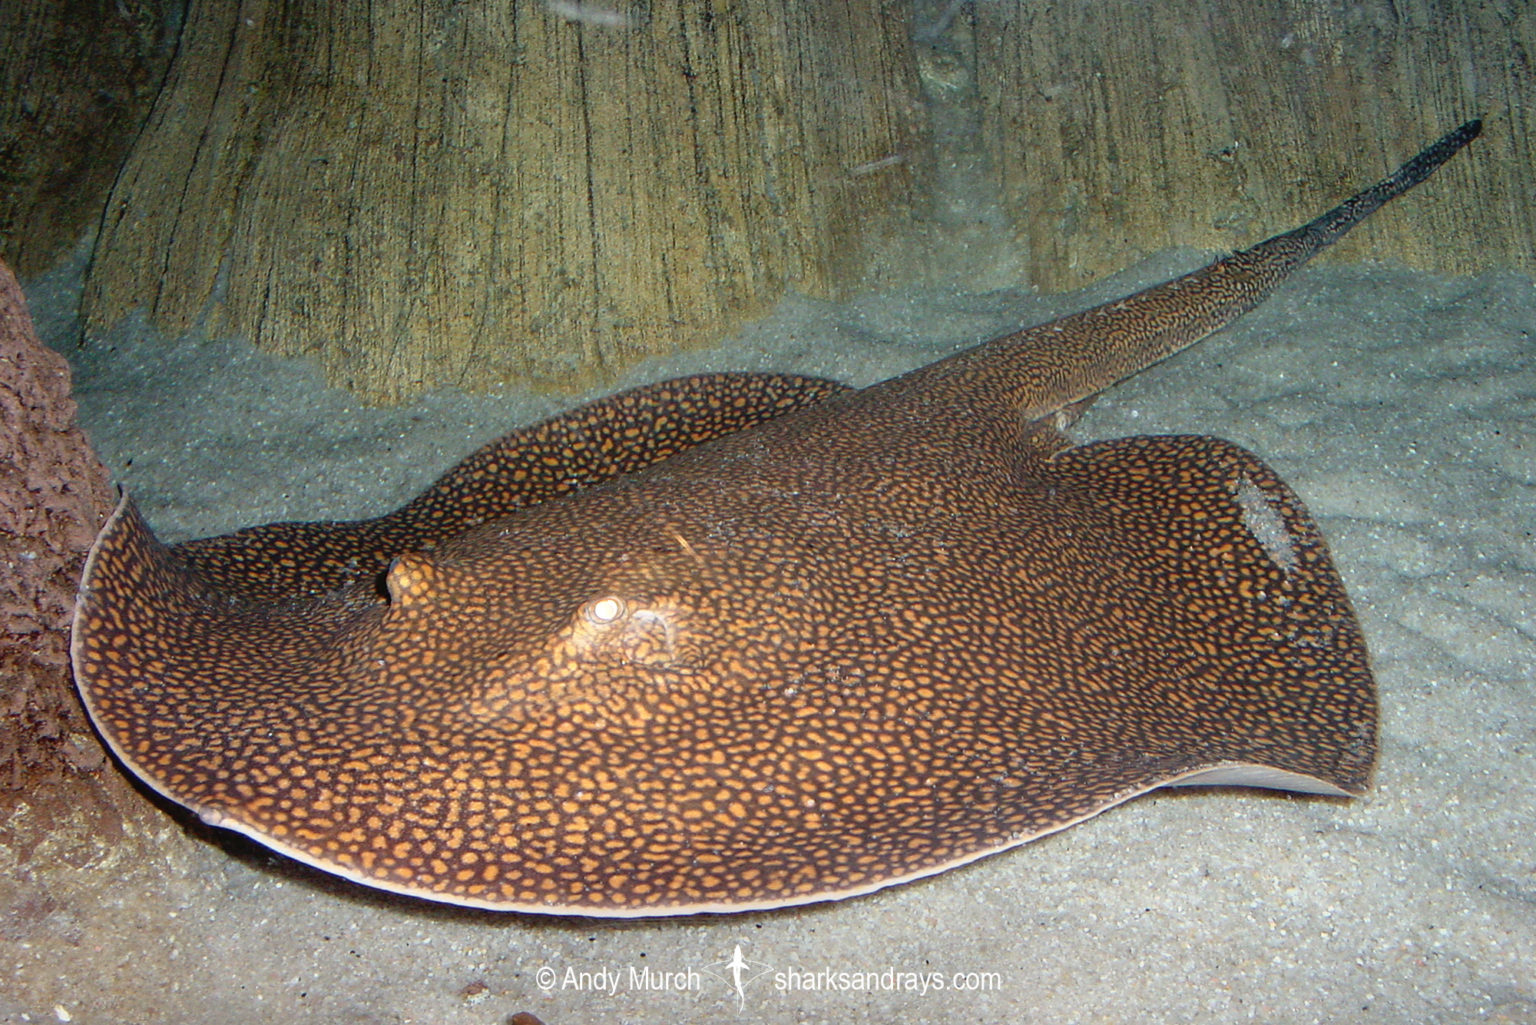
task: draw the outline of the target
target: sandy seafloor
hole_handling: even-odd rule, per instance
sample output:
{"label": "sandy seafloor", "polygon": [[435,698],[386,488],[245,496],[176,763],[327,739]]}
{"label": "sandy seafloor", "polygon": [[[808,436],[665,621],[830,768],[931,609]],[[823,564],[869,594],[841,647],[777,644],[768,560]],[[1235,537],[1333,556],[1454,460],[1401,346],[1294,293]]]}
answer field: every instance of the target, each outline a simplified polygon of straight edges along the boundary
{"label": "sandy seafloor", "polygon": [[[28,942],[0,947],[0,1018],[9,1021],[236,1023],[500,1023],[524,1009],[553,1025],[577,1022],[1471,1022],[1536,1023],[1536,291],[1513,274],[1450,281],[1388,268],[1310,268],[1237,327],[1105,394],[1073,432],[1083,440],[1139,433],[1211,433],[1255,449],[1302,495],[1327,534],[1372,649],[1382,700],[1381,762],[1373,790],[1352,802],[1221,789],[1148,795],[1058,835],[927,880],[857,899],[771,913],[622,922],[482,913],[393,898],[324,877],[236,840],[220,841],[165,817],[166,864],[124,865],[104,853],[99,907],[74,907],[47,920]],[[102,346],[68,347],[75,287],[66,273],[30,284],[40,328],[73,361],[82,420],[99,451],[165,537],[177,540],[277,519],[379,514],[408,498],[477,444],[573,400],[551,396],[434,394],[407,408],[375,411],[322,384],[313,370],[225,342],[162,340],[130,320]],[[931,292],[832,305],[795,297],[721,348],[645,367],[626,384],[701,369],[793,369],[867,383],[988,336],[1132,290],[1200,262],[1172,253],[1075,297]],[[890,970],[942,977],[944,989],[848,988],[852,974]],[[743,1002],[711,969],[737,949],[770,972],[746,983]],[[637,989],[642,970],[682,974],[682,988]],[[781,990],[791,972],[820,973],[821,989]],[[617,973],[613,992],[591,988],[598,971]]]}

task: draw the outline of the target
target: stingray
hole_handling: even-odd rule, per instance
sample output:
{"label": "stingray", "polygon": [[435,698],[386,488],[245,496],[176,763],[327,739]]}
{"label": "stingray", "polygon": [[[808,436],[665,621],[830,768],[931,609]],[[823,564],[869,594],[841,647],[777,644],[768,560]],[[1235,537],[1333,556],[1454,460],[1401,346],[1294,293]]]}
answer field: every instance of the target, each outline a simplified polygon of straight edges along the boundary
{"label": "stingray", "polygon": [[1317,526],[1296,496],[1253,454],[1212,436],[1157,436],[1074,444],[1062,432],[1096,393],[1206,336],[1261,301],[1291,272],[1391,198],[1418,184],[1480,131],[1474,120],[1319,219],[1144,292],[980,345],[862,390],[788,374],[710,374],[639,387],[510,434],[468,458],[407,506],[372,521],[274,524],[172,546],[161,544],[126,495],[94,545],[80,589],[71,656],[88,714],[121,764],[155,790],[215,824],[348,880],[438,902],[527,912],[630,917],[764,909],[857,895],[955,867],[1068,827],[1159,786],[1243,785],[1338,796],[1362,794],[1375,764],[1377,699],[1361,631]]}

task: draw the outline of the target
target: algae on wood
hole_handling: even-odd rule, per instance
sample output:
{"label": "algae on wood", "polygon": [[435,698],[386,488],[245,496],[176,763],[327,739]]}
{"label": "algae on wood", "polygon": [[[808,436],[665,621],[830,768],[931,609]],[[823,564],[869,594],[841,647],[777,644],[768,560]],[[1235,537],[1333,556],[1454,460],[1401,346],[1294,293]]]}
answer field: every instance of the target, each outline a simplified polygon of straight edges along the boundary
{"label": "algae on wood", "polygon": [[88,333],[98,333],[139,305],[165,330],[182,331],[208,311],[210,330],[251,338],[270,352],[317,357],[329,379],[376,401],[393,401],[438,384],[485,388],[511,377],[559,387],[602,381],[647,356],[716,337],[737,321],[765,310],[789,286],[828,296],[859,277],[868,240],[898,227],[920,193],[921,124],[904,6],[875,0],[825,5],[774,0],[708,4],[671,0],[628,6],[535,2],[193,0],[172,75],[111,200],[84,301]]}

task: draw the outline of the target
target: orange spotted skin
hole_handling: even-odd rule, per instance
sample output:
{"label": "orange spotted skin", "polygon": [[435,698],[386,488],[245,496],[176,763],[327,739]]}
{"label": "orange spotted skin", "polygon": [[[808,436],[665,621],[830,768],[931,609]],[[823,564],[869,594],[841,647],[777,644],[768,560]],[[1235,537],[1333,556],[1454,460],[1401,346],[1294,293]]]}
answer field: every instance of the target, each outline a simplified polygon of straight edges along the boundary
{"label": "orange spotted skin", "polygon": [[1476,133],[1475,122],[1450,135],[1384,183],[1309,226],[1131,299],[1010,336],[860,392],[805,378],[732,375],[687,379],[608,399],[490,445],[401,512],[361,524],[282,524],[167,549],[126,499],[97,542],[82,587],[73,643],[77,682],[96,725],[129,770],[202,816],[319,867],[374,886],[443,902],[531,912],[624,916],[743,910],[850,896],[943,870],[1067,826],[1159,785],[1224,780],[1350,795],[1367,786],[1375,755],[1376,701],[1365,645],[1322,538],[1300,502],[1256,457],[1213,437],[1148,437],[1073,446],[1050,421],[1073,404],[1229,321],[1373,207],[1422,179]]}
{"label": "orange spotted skin", "polygon": [[837,382],[791,375],[755,374],[707,374],[641,387],[506,435],[465,459],[416,499],[389,515],[366,521],[272,524],[181,544],[177,553],[210,585],[260,600],[292,600],[296,595],[317,595],[360,580],[372,580],[400,553],[437,543],[467,528],[617,476],[631,473],[707,440],[742,431],[850,388]]}

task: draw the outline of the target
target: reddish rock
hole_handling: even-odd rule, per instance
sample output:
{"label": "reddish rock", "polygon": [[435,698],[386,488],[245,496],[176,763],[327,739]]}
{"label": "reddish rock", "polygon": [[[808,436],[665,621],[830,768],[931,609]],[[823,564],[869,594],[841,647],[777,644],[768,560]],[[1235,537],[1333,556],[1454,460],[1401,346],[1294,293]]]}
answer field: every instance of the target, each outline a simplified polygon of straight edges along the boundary
{"label": "reddish rock", "polygon": [[114,501],[107,472],[76,424],[67,364],[37,340],[20,288],[8,268],[0,262],[0,864],[0,937],[13,940],[54,937],[68,945],[69,906],[100,883],[98,870],[109,855],[143,858],[153,831],[140,828],[158,815],[111,763],[84,714],[70,678],[68,639],[77,583],[87,551]]}
{"label": "reddish rock", "polygon": [[104,759],[73,690],[68,665],[68,634],[76,587],[87,550],[113,505],[108,473],[76,424],[67,363],[37,340],[22,293],[9,269],[0,263],[0,788],[14,791],[38,783],[58,783],[69,773],[101,768]]}

